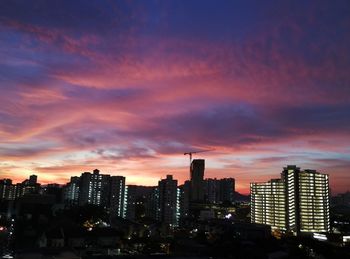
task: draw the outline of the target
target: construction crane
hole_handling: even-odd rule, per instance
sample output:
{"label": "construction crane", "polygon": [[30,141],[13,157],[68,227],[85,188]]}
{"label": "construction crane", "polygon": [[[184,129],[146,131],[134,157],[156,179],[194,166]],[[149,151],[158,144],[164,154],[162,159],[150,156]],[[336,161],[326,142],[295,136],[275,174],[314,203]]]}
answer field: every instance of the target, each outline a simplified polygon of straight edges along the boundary
{"label": "construction crane", "polygon": [[191,167],[192,158],[192,154],[200,153],[205,152],[213,151],[215,149],[209,149],[207,150],[201,150],[197,151],[185,152],[184,155],[189,155],[190,161],[190,165]]}

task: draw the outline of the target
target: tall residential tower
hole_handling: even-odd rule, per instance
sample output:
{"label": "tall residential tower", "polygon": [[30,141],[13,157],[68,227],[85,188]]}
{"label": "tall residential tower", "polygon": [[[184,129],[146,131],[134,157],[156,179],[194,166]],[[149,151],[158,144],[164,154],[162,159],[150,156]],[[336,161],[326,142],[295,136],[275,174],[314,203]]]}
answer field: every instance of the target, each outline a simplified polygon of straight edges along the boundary
{"label": "tall residential tower", "polygon": [[251,221],[255,223],[259,223],[271,225],[273,229],[278,229],[282,231],[291,232],[295,234],[302,232],[330,232],[329,203],[329,179],[328,175],[320,173],[314,170],[305,170],[301,171],[297,166],[288,166],[283,169],[280,179],[274,179],[265,183],[251,183]]}
{"label": "tall residential tower", "polygon": [[204,200],[204,180],[205,160],[203,159],[194,159],[191,164],[190,172],[191,174],[190,201],[192,202],[203,202]]}
{"label": "tall residential tower", "polygon": [[159,195],[160,221],[165,223],[172,227],[178,225],[178,215],[179,211],[178,204],[179,203],[178,196],[177,180],[174,180],[172,175],[167,175],[165,179],[160,180],[158,186],[159,191]]}

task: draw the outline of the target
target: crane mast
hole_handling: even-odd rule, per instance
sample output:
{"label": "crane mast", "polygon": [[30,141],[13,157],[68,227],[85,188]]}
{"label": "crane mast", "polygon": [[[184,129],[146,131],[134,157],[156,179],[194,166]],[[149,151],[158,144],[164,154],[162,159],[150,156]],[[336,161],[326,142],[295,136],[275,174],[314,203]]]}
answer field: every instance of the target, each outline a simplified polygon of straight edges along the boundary
{"label": "crane mast", "polygon": [[195,154],[205,152],[213,151],[215,149],[211,149],[207,150],[203,150],[195,151],[185,152],[184,155],[189,155],[190,165],[191,166],[192,159],[192,155]]}

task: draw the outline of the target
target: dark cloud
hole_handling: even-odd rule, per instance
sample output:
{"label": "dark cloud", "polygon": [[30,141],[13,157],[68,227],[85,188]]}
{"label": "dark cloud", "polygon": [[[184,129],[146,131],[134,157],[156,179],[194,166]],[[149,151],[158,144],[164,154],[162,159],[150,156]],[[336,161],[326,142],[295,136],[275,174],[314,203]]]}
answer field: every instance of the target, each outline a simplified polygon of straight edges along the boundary
{"label": "dark cloud", "polygon": [[221,106],[206,107],[206,109],[194,112],[190,111],[181,115],[168,118],[158,118],[154,124],[159,126],[149,131],[146,129],[138,133],[142,136],[146,133],[146,138],[152,138],[155,142],[159,139],[163,139],[187,145],[195,146],[199,145],[237,147],[243,145],[264,144],[301,138],[315,134],[331,134],[336,133],[347,134],[349,130],[350,124],[348,119],[350,116],[350,106],[328,106],[324,105],[320,106],[313,106],[307,105],[304,107],[277,106],[270,110],[266,107],[259,107],[247,104],[233,104]]}
{"label": "dark cloud", "polygon": [[348,119],[350,116],[350,105],[319,105],[310,103],[312,104],[305,104],[304,106],[290,107],[283,107],[276,111],[276,117],[273,117],[274,120],[279,122],[282,127],[289,128],[297,134],[305,134],[330,133],[332,132],[337,133],[341,133],[345,134],[349,132],[350,128],[350,122]]}
{"label": "dark cloud", "polygon": [[95,31],[94,32],[104,33],[106,29],[110,29],[119,25],[122,17],[127,17],[128,13],[128,9],[114,1],[91,1],[87,2],[83,1],[62,1],[56,0],[48,2],[47,1],[37,0],[31,2],[19,0],[20,1],[9,1],[5,0],[0,2],[0,16],[4,22],[9,21],[19,21],[24,24],[30,24],[34,26],[39,26],[47,28],[55,28],[78,33]]}

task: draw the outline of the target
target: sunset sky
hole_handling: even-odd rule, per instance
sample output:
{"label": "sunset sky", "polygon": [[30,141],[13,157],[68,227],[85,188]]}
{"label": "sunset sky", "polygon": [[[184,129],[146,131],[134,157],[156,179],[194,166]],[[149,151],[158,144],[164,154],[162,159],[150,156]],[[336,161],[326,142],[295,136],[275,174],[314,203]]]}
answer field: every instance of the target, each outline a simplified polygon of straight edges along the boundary
{"label": "sunset sky", "polygon": [[148,0],[142,1],[13,1],[1,0],[0,7],[0,178],[8,177],[20,182],[35,172],[42,183],[54,182],[65,183],[72,176],[98,168],[103,173],[126,176],[128,184],[156,185],[158,180],[170,173],[181,183],[189,177],[189,157],[182,154],[193,150],[216,149],[193,156],[206,159],[205,177],[236,177],[236,190],[249,194],[249,182],[278,178],[284,165],[292,164],[329,174],[332,193],[350,191],[350,1],[342,1],[246,1],[195,0],[157,1]]}

